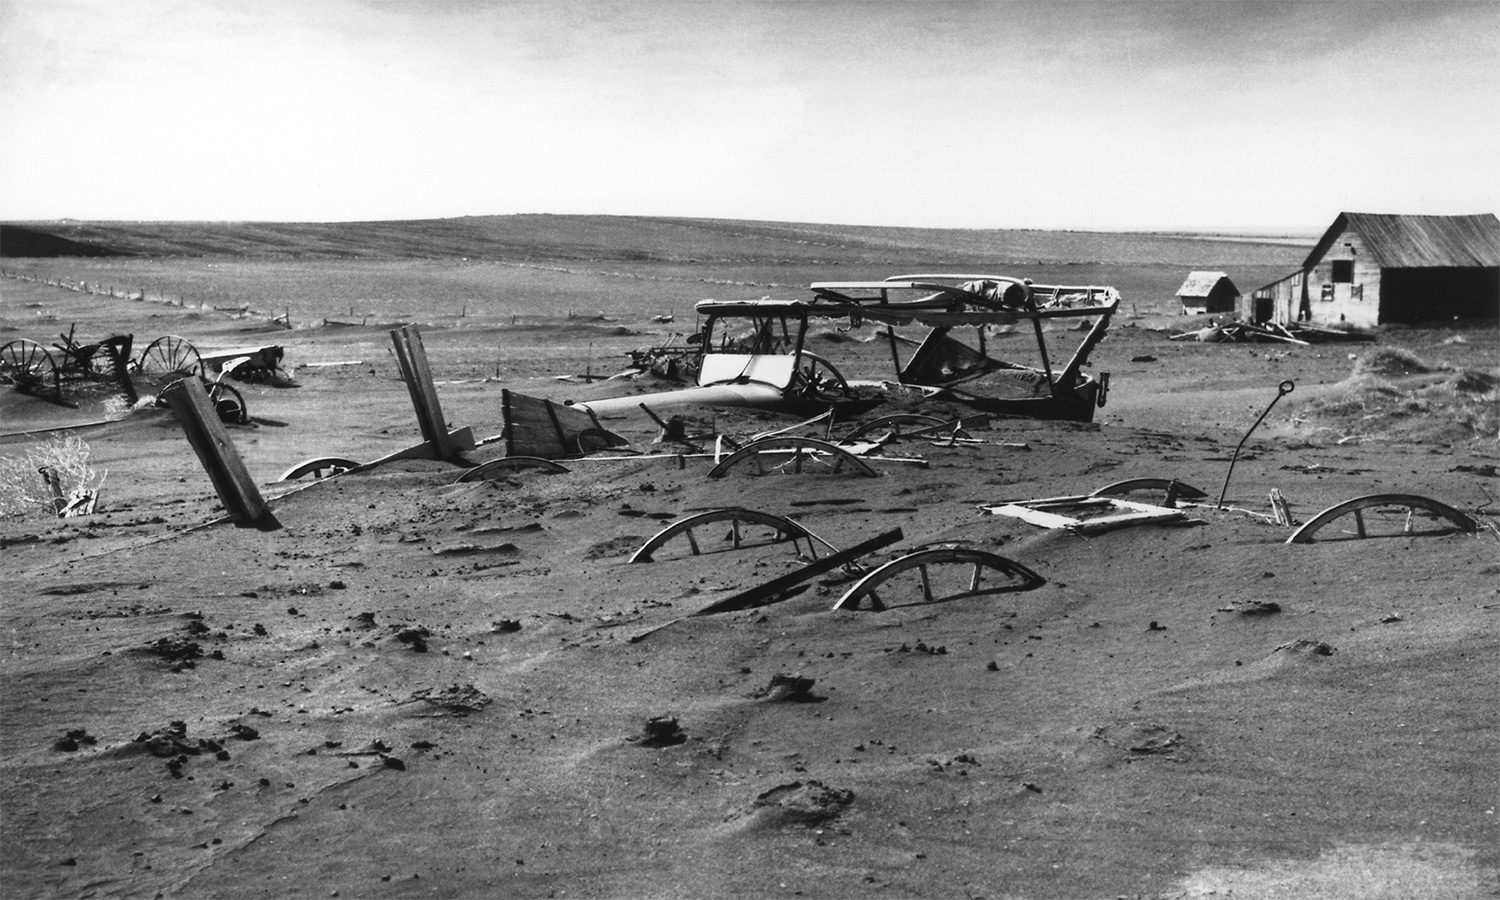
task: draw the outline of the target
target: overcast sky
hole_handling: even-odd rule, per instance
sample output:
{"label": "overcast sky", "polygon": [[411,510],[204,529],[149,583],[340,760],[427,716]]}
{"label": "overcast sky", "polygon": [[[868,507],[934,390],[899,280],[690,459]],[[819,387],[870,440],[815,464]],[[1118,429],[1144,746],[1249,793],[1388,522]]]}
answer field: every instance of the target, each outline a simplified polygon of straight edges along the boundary
{"label": "overcast sky", "polygon": [[462,0],[0,0],[0,219],[373,220],[537,212],[659,215],[942,227],[1116,229],[1214,227],[1320,230],[1341,210],[1430,214],[1500,212],[1500,3],[1050,2],[487,2]]}

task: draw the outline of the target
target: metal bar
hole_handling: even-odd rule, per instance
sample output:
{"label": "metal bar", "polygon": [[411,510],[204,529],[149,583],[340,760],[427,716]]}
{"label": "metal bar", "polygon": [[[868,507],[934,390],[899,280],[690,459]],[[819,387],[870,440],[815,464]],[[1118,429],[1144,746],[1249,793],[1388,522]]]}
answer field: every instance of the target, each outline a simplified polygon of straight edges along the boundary
{"label": "metal bar", "polygon": [[1261,423],[1281,397],[1291,393],[1295,388],[1295,383],[1291,380],[1283,380],[1278,387],[1278,393],[1270,402],[1265,409],[1246,433],[1237,446],[1231,459],[1216,507],[1222,509],[1223,503],[1234,467],[1242,448],[1250,436]]}

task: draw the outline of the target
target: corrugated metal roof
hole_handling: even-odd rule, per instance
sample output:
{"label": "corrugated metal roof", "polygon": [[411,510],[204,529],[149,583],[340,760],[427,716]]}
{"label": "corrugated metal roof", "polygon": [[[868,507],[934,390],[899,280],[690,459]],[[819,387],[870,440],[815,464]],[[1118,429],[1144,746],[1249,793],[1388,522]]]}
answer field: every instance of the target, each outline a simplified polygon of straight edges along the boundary
{"label": "corrugated metal roof", "polygon": [[1344,212],[1340,214],[1307,258],[1303,268],[1314,267],[1345,228],[1359,233],[1376,264],[1385,268],[1500,267],[1500,220],[1493,214],[1453,216],[1427,216]]}
{"label": "corrugated metal roof", "polygon": [[[1223,272],[1211,271],[1192,271],[1176,294],[1180,297],[1208,297],[1221,280],[1228,280],[1227,274]],[[1229,286],[1232,291],[1238,292],[1231,282]]]}

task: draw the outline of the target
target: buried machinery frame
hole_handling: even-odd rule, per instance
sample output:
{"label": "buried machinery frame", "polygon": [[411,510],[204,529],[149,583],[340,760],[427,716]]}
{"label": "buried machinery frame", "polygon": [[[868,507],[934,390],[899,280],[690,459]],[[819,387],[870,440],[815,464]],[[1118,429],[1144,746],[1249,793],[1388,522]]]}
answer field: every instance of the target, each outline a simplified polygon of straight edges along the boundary
{"label": "buried machinery frame", "polygon": [[[704,326],[683,349],[687,370],[696,370],[696,386],[646,395],[652,408],[745,406],[797,413],[833,409],[836,418],[878,407],[884,397],[861,396],[857,388],[898,386],[917,391],[927,398],[956,401],[993,415],[1088,422],[1107,397],[1108,372],[1093,376],[1082,371],[1091,353],[1105,335],[1120,298],[1113,287],[1045,285],[1007,276],[974,274],[912,274],[870,282],[816,282],[811,300],[700,301],[696,308]],[[819,319],[883,326],[896,378],[853,382],[835,362],[806,348],[810,320]],[[1041,364],[1032,366],[996,359],[987,353],[990,329],[1029,323]],[[1073,321],[1088,331],[1066,364],[1055,368],[1048,346],[1045,324]],[[567,407],[591,417],[634,412],[644,397],[634,396],[568,402]],[[557,454],[559,447],[512,447],[514,453]],[[897,328],[926,327],[920,341],[897,334]],[[953,336],[974,328],[975,347]],[[565,449],[577,453],[576,441],[562,440]],[[903,360],[901,344],[916,346]]]}

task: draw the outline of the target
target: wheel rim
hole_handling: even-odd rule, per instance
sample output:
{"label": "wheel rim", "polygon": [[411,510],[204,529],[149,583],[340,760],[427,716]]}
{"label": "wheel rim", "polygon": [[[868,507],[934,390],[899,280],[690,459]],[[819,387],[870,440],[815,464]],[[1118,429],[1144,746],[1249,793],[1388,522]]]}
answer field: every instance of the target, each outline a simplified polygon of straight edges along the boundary
{"label": "wheel rim", "polygon": [[22,339],[5,344],[0,350],[0,381],[12,384],[21,389],[36,392],[55,392],[57,385],[57,367],[47,349],[36,342]]}
{"label": "wheel rim", "polygon": [[185,339],[174,335],[167,335],[154,340],[143,352],[137,367],[142,374],[155,377],[174,376],[178,377],[195,374],[202,371],[202,361],[196,348]]}
{"label": "wheel rim", "polygon": [[210,394],[216,411],[222,420],[236,424],[247,424],[249,419],[247,410],[243,397],[238,390],[229,385],[220,382],[213,385]]}

